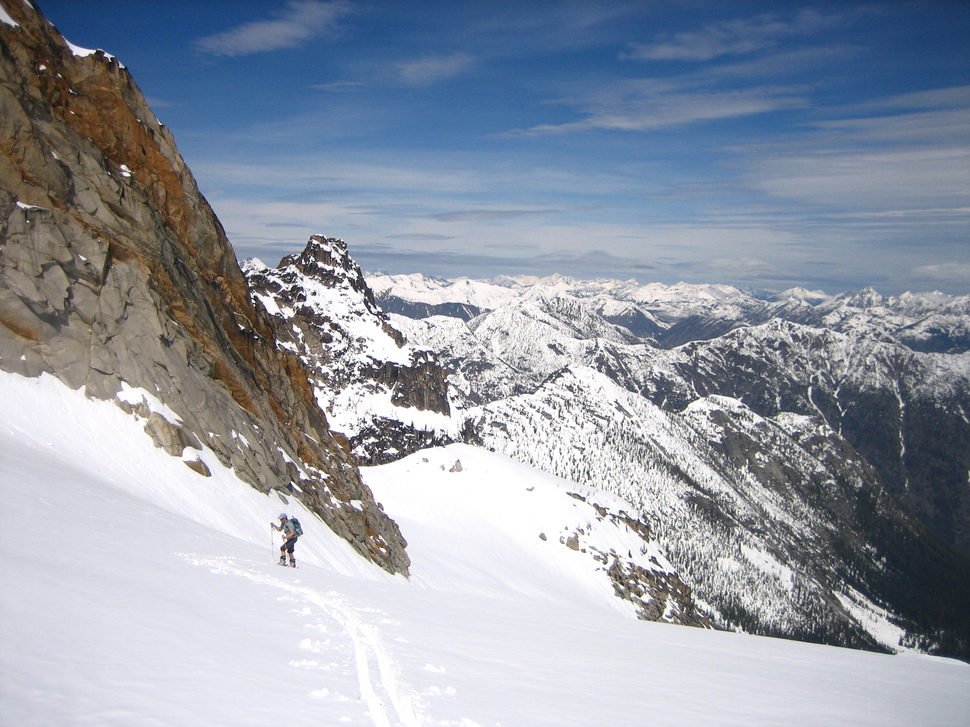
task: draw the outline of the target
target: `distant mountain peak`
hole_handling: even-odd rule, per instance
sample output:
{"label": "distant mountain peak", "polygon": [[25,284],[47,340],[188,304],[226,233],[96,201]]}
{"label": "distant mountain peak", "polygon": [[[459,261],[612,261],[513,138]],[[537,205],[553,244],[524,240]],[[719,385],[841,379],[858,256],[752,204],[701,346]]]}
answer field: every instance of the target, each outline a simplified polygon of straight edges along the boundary
{"label": "distant mountain peak", "polygon": [[341,239],[315,234],[310,237],[306,246],[299,254],[287,256],[282,259],[278,267],[282,268],[291,265],[309,267],[315,264],[326,267],[335,267],[348,268],[351,264],[347,243]]}
{"label": "distant mountain peak", "polygon": [[779,301],[789,300],[800,301],[810,305],[816,305],[828,300],[832,297],[822,291],[818,290],[812,291],[800,286],[796,286],[776,294],[771,297],[772,300]]}
{"label": "distant mountain peak", "polygon": [[310,237],[304,249],[300,253],[282,258],[277,268],[281,273],[281,280],[287,277],[287,270],[297,271],[308,280],[312,280],[329,288],[346,287],[352,289],[363,297],[369,310],[376,315],[381,315],[372,291],[366,282],[363,272],[349,254],[347,243],[341,239],[317,234]]}
{"label": "distant mountain peak", "polygon": [[882,306],[885,301],[884,297],[871,287],[866,287],[859,290],[848,292],[834,299],[843,305],[859,308],[872,308]]}

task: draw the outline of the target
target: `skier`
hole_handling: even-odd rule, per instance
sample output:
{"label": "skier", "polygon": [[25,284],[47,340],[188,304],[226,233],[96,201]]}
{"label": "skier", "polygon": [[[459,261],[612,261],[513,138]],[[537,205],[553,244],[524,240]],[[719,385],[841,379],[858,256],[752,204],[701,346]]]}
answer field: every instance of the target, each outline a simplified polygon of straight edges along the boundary
{"label": "skier", "polygon": [[280,549],[280,559],[278,564],[282,566],[286,566],[286,555],[289,554],[289,566],[296,568],[296,563],[294,553],[294,547],[298,539],[297,530],[293,523],[284,512],[278,516],[281,523],[280,527],[271,522],[271,527],[277,531],[283,533],[283,543]]}

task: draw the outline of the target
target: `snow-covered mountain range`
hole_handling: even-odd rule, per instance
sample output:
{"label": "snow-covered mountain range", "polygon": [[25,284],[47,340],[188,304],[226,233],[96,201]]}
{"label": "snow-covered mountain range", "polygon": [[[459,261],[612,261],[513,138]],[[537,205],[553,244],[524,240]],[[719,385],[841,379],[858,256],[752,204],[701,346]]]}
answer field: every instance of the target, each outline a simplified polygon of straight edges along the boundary
{"label": "snow-covered mountain range", "polygon": [[[833,297],[801,290],[787,291],[769,302],[727,286],[638,284],[613,281],[576,281],[561,277],[442,281],[413,276],[373,276],[368,281],[385,310],[413,312],[399,323],[411,339],[436,351],[452,375],[453,395],[475,405],[534,389],[549,375],[565,365],[582,364],[603,372],[624,388],[646,396],[665,409],[679,410],[700,396],[714,393],[739,399],[765,417],[786,411],[821,417],[876,467],[884,485],[954,546],[970,556],[970,491],[966,486],[970,460],[970,359],[967,355],[970,296],[953,297],[938,293],[884,297],[869,289]],[[477,313],[472,317],[414,316],[425,304],[440,305],[449,298]]]}
{"label": "snow-covered mountain range", "polygon": [[939,639],[958,651],[966,648],[970,575],[966,558],[970,528],[970,420],[970,356],[966,352],[970,299],[933,293],[886,298],[869,289],[836,297],[794,289],[767,300],[727,286],[669,286],[550,277],[442,281],[413,275],[368,277],[376,298],[411,342],[431,348],[448,370],[461,426],[476,433],[482,443],[546,471],[617,492],[638,505],[697,594],[724,625],[821,641],[894,648],[914,640],[929,649]]}
{"label": "snow-covered mountain range", "polygon": [[[333,420],[347,424],[358,455],[374,459],[373,442],[387,462],[430,441],[470,441],[569,480],[610,491],[633,504],[691,589],[702,612],[718,627],[875,649],[917,648],[959,654],[966,649],[970,567],[955,546],[968,510],[926,507],[948,491],[968,508],[960,486],[970,452],[970,436],[959,412],[970,409],[968,354],[916,352],[900,342],[900,329],[914,329],[912,320],[883,313],[889,303],[872,292],[842,297],[842,301],[794,290],[780,301],[762,301],[725,286],[647,286],[563,278],[438,281],[416,276],[363,278],[340,241],[315,236],[301,255],[283,260],[277,269],[249,262],[246,272],[268,309],[296,331],[306,331],[308,320],[351,344],[358,353],[346,376],[339,355],[321,363],[304,333],[293,338],[293,351],[320,369],[318,396]],[[381,413],[360,394],[342,395],[390,366],[413,360],[444,367],[449,375],[437,417],[420,419],[391,385],[383,385]],[[959,302],[936,294],[895,298],[890,305],[918,314],[948,340],[959,338],[961,321],[942,327]],[[658,343],[674,331],[702,338],[668,348]],[[943,457],[934,449],[935,433],[945,433],[955,444]],[[832,329],[792,321],[796,307],[803,319],[829,320]],[[389,326],[404,333],[396,348],[386,349]],[[374,302],[415,315],[384,314]],[[649,320],[655,334],[638,335]],[[940,533],[951,538],[951,548],[939,543]],[[906,479],[893,493],[896,472]],[[444,375],[432,376],[440,393]],[[294,268],[297,259],[317,263]]]}
{"label": "snow-covered mountain range", "polygon": [[952,296],[937,292],[883,296],[870,288],[834,296],[797,287],[779,293],[754,295],[729,285],[639,283],[635,281],[579,280],[557,275],[544,278],[529,276],[504,276],[490,280],[440,279],[414,275],[371,275],[367,280],[384,311],[420,318],[441,314],[470,320],[481,312],[492,311],[509,304],[535,298],[552,298],[561,294],[584,301],[607,321],[619,324],[641,338],[648,338],[667,349],[688,341],[715,337],[741,325],[753,325],[777,318],[847,333],[856,332],[885,341],[898,342],[916,351],[963,352],[970,350],[970,295]]}

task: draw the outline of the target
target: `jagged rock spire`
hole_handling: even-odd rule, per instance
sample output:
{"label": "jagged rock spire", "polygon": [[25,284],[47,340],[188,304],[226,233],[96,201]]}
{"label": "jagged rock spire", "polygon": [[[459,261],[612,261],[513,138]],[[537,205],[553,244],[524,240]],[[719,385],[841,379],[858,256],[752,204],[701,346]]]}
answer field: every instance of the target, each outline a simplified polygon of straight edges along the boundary
{"label": "jagged rock spire", "polygon": [[[373,293],[344,241],[314,234],[301,253],[284,257],[277,268],[269,268],[253,259],[243,266],[255,293],[280,321],[281,345],[295,352],[309,368],[317,395],[341,431],[346,434],[354,453],[368,464],[385,463],[423,447],[451,442],[459,435],[453,429],[446,373],[432,353],[409,345],[403,335],[395,329],[375,301]],[[432,415],[420,417],[430,423],[423,427],[412,423],[414,410]]]}
{"label": "jagged rock spire", "polygon": [[281,259],[277,268],[285,274],[287,268],[294,268],[308,278],[331,288],[345,286],[351,289],[363,297],[369,310],[376,315],[381,315],[379,306],[375,301],[373,292],[367,284],[363,273],[359,266],[350,256],[346,242],[341,239],[322,236],[313,234],[302,252],[297,255],[287,256]]}

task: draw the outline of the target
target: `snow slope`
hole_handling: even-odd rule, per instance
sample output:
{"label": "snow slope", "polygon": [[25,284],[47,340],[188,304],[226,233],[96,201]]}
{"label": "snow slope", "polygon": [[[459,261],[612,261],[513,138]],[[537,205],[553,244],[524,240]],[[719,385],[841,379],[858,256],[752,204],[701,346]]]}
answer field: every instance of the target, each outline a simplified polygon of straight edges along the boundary
{"label": "snow slope", "polygon": [[[107,402],[92,401],[49,378],[25,379],[3,373],[0,377],[0,499],[5,523],[0,533],[0,725],[268,725],[484,726],[639,725],[959,725],[970,711],[970,665],[921,655],[892,656],[634,620],[627,605],[611,597],[585,555],[559,545],[556,530],[585,523],[582,504],[564,492],[586,492],[483,451],[462,447],[430,450],[366,473],[366,479],[410,542],[413,578],[392,577],[353,554],[345,543],[294,504],[261,494],[239,481],[206,450],[201,455],[214,476],[205,479],[150,444],[139,420]],[[297,547],[300,570],[277,568],[268,523],[282,510],[299,516],[307,533]],[[626,535],[600,524],[599,536],[620,547]]]}

